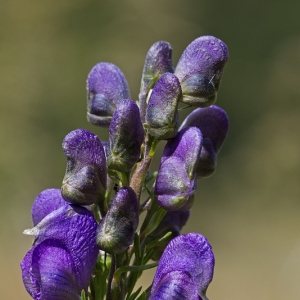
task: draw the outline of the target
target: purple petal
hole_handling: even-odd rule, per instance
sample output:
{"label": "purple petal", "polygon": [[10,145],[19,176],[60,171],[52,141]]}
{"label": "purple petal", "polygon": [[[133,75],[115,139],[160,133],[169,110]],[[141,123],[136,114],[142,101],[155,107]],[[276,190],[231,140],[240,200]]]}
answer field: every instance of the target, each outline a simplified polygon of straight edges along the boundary
{"label": "purple petal", "polygon": [[34,226],[38,224],[41,220],[53,211],[57,209],[66,204],[65,200],[63,199],[61,194],[61,190],[53,188],[54,189],[47,189],[43,191],[38,195],[34,201],[32,208],[32,218]]}
{"label": "purple petal", "polygon": [[181,84],[183,96],[183,102],[195,106],[207,106],[212,104],[216,99],[217,91],[218,91],[224,67],[228,58],[228,50],[226,45],[220,40],[212,36],[202,36],[193,41],[184,51],[179,61],[175,70],[175,74],[178,78]]}
{"label": "purple petal", "polygon": [[169,139],[174,138],[176,134],[178,129],[178,104],[181,97],[182,96],[180,84],[176,76],[170,73],[164,73],[158,80],[155,85],[153,89],[148,103],[146,117],[146,121],[149,127],[149,133],[157,139]]}
{"label": "purple petal", "polygon": [[212,142],[216,152],[219,152],[220,149],[227,136],[228,131],[229,127],[229,120],[227,115],[225,111],[221,108],[215,105],[205,108],[198,108],[188,115],[182,124],[180,129],[186,128],[191,126],[195,126],[199,128],[203,134],[203,138],[209,138]]}
{"label": "purple petal", "polygon": [[79,300],[82,287],[77,283],[74,275],[75,271],[72,259],[70,254],[62,242],[52,239],[48,239],[35,246],[32,250],[28,252],[21,264],[23,275],[23,281],[26,289],[33,298],[37,300],[41,299],[54,300]]}
{"label": "purple petal", "polygon": [[[168,277],[171,272],[178,271],[189,273],[201,299],[206,299],[205,295],[207,288],[213,277],[214,265],[214,257],[211,246],[205,237],[197,233],[187,233],[189,234],[182,235],[175,238],[171,241],[165,250],[160,260],[152,285],[151,294],[155,294],[162,282],[164,282],[166,277]],[[181,286],[181,287],[185,285],[185,280],[180,281],[176,284]],[[176,277],[171,281],[176,280]]]}
{"label": "purple petal", "polygon": [[122,172],[128,172],[134,165],[140,157],[140,152],[141,146],[144,140],[144,130],[140,119],[139,110],[136,104],[132,100],[126,99],[120,102],[118,107],[113,116],[109,129],[109,133],[108,164],[108,168]]}
{"label": "purple petal", "polygon": [[95,65],[89,73],[87,81],[87,108],[88,110],[87,115],[88,121],[95,125],[108,127],[110,123],[113,114],[119,102],[123,99],[130,98],[128,84],[124,75],[118,67],[111,63],[102,62]]}
{"label": "purple petal", "polygon": [[77,129],[68,134],[63,141],[63,150],[68,160],[67,164],[66,173],[63,182],[62,189],[61,189],[63,198],[67,201],[74,204],[89,205],[94,203],[98,203],[103,200],[106,189],[106,159],[103,147],[97,136],[88,130],[81,129]]}
{"label": "purple petal", "polygon": [[192,276],[188,272],[180,271],[173,271],[166,274],[161,280],[155,289],[152,288],[150,297],[147,299],[152,300],[168,300],[172,299],[189,300],[199,300],[199,297],[196,285],[194,283]]}
{"label": "purple petal", "polygon": [[202,133],[198,128],[194,127],[190,127],[179,131],[175,138],[167,143],[164,149],[163,154],[161,160],[161,164],[170,157],[177,157],[181,159],[184,163],[186,171],[191,181],[194,177],[196,168],[198,163],[198,159],[202,146]]}
{"label": "purple petal", "polygon": [[38,244],[45,240],[54,239],[62,242],[70,255],[74,266],[74,274],[77,284],[83,288],[87,288],[98,254],[98,249],[96,245],[96,234],[97,224],[91,212],[83,207],[77,206],[71,206],[67,204],[47,215],[37,226],[29,230],[24,231],[25,234],[34,235],[36,238],[36,244]]}
{"label": "purple petal", "polygon": [[189,210],[193,203],[194,197],[196,190],[196,182],[193,177],[192,181],[188,176],[188,175],[185,169],[185,164],[181,159],[174,156],[164,161],[161,165],[159,169],[158,174],[155,185],[155,192],[154,190],[155,197],[160,206],[161,206],[167,210]]}

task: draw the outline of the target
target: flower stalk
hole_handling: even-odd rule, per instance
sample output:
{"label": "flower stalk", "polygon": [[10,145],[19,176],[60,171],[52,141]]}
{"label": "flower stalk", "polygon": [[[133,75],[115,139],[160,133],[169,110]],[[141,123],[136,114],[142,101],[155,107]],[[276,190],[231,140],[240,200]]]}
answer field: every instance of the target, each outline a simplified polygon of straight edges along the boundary
{"label": "flower stalk", "polygon": [[[228,57],[227,46],[214,36],[203,36],[192,42],[186,49],[174,70],[172,59],[172,47],[168,42],[160,41],[152,45],[147,54],[142,75],[138,104],[131,99],[128,84],[122,71],[113,64],[104,62],[96,64],[87,77],[87,120],[94,125],[109,128],[109,141],[101,141],[96,134],[84,129],[78,129],[68,133],[63,141],[63,151],[67,159],[67,165],[61,188],[47,189],[38,195],[32,206],[33,229],[24,230],[25,234],[34,236],[34,243],[21,262],[22,278],[26,289],[33,299],[38,300],[162,300],[174,299],[187,300],[207,300],[206,291],[213,277],[214,257],[211,246],[205,237],[198,233],[181,234],[181,230],[188,220],[193,204],[196,199],[197,180],[210,176],[214,173],[218,154],[226,138],[229,125],[227,113],[214,104]],[[152,284],[148,287],[135,287],[143,271],[157,267]],[[150,170],[158,143],[166,140],[158,171]],[[179,127],[179,116],[182,104],[194,109]]]}

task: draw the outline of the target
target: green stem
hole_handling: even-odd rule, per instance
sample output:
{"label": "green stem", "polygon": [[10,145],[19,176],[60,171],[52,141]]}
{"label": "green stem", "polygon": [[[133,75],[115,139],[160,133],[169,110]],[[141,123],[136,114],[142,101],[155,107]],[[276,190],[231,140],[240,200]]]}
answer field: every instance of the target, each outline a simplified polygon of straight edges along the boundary
{"label": "green stem", "polygon": [[156,148],[157,145],[159,141],[148,135],[145,147],[144,156],[143,160],[137,165],[136,169],[131,178],[130,185],[131,188],[135,191],[138,201],[140,201],[140,198],[143,185],[152,160],[152,158],[155,152]]}

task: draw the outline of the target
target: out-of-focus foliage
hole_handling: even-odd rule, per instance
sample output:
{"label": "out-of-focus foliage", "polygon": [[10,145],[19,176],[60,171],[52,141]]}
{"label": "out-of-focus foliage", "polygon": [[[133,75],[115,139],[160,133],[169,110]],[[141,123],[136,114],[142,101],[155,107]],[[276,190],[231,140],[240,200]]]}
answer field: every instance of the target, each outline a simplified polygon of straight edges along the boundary
{"label": "out-of-focus foliage", "polygon": [[[19,263],[30,245],[27,238],[22,236],[23,229],[31,227],[30,212],[32,202],[38,193],[47,188],[59,188],[64,175],[66,162],[61,147],[62,137],[75,128],[86,128],[99,135],[100,139],[107,139],[107,132],[86,122],[86,99],[85,82],[88,72],[95,63],[102,61],[112,62],[121,68],[129,82],[132,98],[137,100],[142,69],[147,51],[154,42],[164,39],[173,45],[174,65],[187,45],[198,36],[210,34],[220,38],[228,45],[230,56],[219,91],[217,104],[226,110],[231,121],[229,136],[219,156],[216,174],[212,177],[199,182],[199,191],[185,232],[197,231],[207,236],[214,249],[216,260],[215,277],[207,295],[211,299],[251,300],[255,297],[278,300],[284,298],[295,299],[299,298],[300,254],[300,191],[299,187],[300,169],[300,100],[300,37],[299,2],[291,0],[287,2],[279,1],[196,0],[108,1],[75,0],[71,1],[5,0],[0,3],[0,125],[1,152],[0,165],[1,207],[0,288],[5,300],[30,299],[22,285]],[[140,283],[148,285],[152,274],[150,270]]]}

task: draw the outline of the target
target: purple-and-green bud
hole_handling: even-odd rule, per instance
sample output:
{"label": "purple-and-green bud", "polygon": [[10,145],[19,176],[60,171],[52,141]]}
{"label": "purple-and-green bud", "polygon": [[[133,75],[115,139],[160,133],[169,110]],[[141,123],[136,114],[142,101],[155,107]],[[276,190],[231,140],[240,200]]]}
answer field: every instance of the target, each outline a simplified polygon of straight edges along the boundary
{"label": "purple-and-green bud", "polygon": [[154,195],[160,206],[167,210],[189,210],[193,204],[196,187],[196,171],[202,145],[202,132],[196,127],[190,127],[179,131],[176,137],[172,140],[168,141],[164,149],[155,185]]}
{"label": "purple-and-green bud", "polygon": [[141,116],[142,122],[144,122],[146,111],[146,105],[147,99],[149,92],[154,86],[156,82],[162,74],[169,72],[170,73],[174,72],[173,68],[172,57],[172,46],[168,42],[162,41],[158,41],[151,46],[146,56],[142,76],[141,83],[141,87],[139,97],[139,103],[141,112]]}
{"label": "purple-and-green bud", "polygon": [[148,126],[149,134],[157,139],[171,139],[175,137],[177,133],[178,127],[178,103],[182,96],[180,84],[177,78],[174,74],[170,73],[164,73],[157,81],[153,89],[150,97],[148,103],[146,114],[146,122]]}
{"label": "purple-and-green bud", "polygon": [[217,163],[217,155],[221,148],[227,136],[228,131],[229,127],[229,119],[225,111],[221,108],[215,105],[205,108],[196,108],[193,112],[189,114],[180,127],[183,129],[191,126],[195,126],[201,130],[203,137],[203,142],[198,165],[196,172],[198,177],[206,177],[210,176],[214,173]]}
{"label": "purple-and-green bud", "polygon": [[107,159],[108,168],[114,170],[122,172],[129,172],[140,157],[141,151],[141,146],[144,140],[144,130],[140,118],[138,106],[132,100],[126,99],[120,102],[113,116],[109,129],[109,145],[107,153],[108,154]]}
{"label": "purple-and-green bud", "polygon": [[205,237],[198,233],[188,233],[174,238],[167,246],[159,262],[154,278],[150,294],[149,300],[166,300],[170,299],[195,300],[208,300],[206,296],[206,291],[213,277],[214,265],[214,255],[211,246]]}
{"label": "purple-and-green bud", "polygon": [[[182,228],[186,223],[190,215],[190,211],[168,211],[165,215],[160,223],[156,229],[147,236],[146,240],[146,244],[151,242],[156,241],[154,248],[153,246],[154,251],[151,259],[157,261],[159,260],[164,250],[171,240],[176,237],[180,235],[180,232]],[[169,232],[171,233],[167,238],[162,238]]]}
{"label": "purple-and-green bud", "polygon": [[[34,245],[27,253],[21,263],[22,275],[23,282],[26,289],[33,299],[38,300],[42,299],[53,300],[71,300],[80,299],[81,291],[87,290],[99,251],[96,245],[96,235],[97,223],[94,218],[92,213],[82,206],[70,205],[65,202],[60,208],[54,210],[42,219],[34,228],[24,231],[24,233],[35,237],[35,241]],[[50,192],[48,200],[44,194],[43,196],[44,202],[50,201],[53,196]]]}
{"label": "purple-and-green bud", "polygon": [[115,64],[104,62],[102,62],[95,65],[90,72],[87,79],[87,118],[89,122],[95,125],[106,127],[108,127],[111,121],[113,114],[117,107],[119,102],[123,99],[130,98],[130,94],[128,84],[124,75],[120,69]]}
{"label": "purple-and-green bud", "polygon": [[129,187],[122,187],[118,192],[107,214],[101,221],[98,227],[97,234],[97,244],[100,249],[106,252],[113,254],[118,254],[122,253],[132,244],[134,237],[135,232],[137,228],[139,220],[139,208],[138,201],[136,197],[135,192]]}
{"label": "purple-and-green bud", "polygon": [[106,189],[106,178],[107,174],[106,169],[106,159],[103,147],[97,136],[88,130],[81,129],[77,129],[68,134],[63,141],[62,147],[67,159],[67,163],[66,172],[63,181],[61,191],[63,197],[66,201],[74,204],[85,205],[95,204],[103,201]]}
{"label": "purple-and-green bud", "polygon": [[175,74],[178,78],[181,84],[183,97],[182,98],[182,102],[192,106],[205,107],[213,104],[216,100],[217,94],[221,80],[224,67],[228,59],[228,50],[226,44],[216,37],[210,36],[201,36],[192,42],[184,51],[175,69]]}

